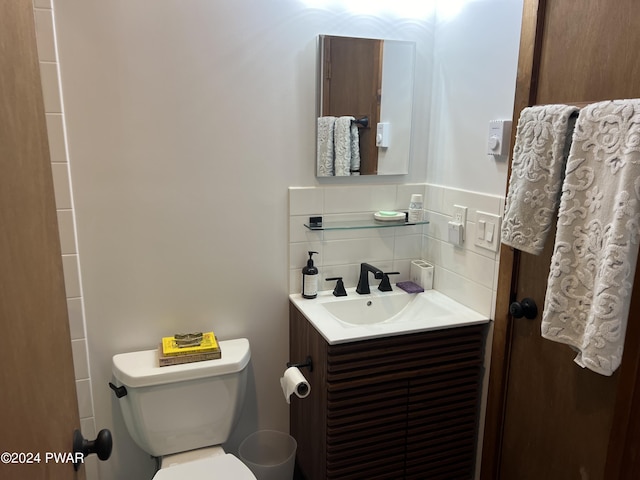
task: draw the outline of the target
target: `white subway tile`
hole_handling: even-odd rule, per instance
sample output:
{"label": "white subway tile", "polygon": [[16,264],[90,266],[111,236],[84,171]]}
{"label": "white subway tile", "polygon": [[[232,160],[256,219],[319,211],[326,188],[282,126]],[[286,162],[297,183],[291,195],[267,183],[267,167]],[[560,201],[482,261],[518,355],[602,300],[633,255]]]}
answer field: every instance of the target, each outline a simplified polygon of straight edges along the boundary
{"label": "white subway tile", "polygon": [[490,318],[495,321],[496,305],[497,295],[497,291],[493,289],[492,293],[491,306]]}
{"label": "white subway tile", "polygon": [[430,223],[425,227],[427,237],[433,238],[444,241],[446,241],[448,237],[448,223],[452,217],[446,216],[442,214],[428,211],[425,217]]}
{"label": "white subway tile", "polygon": [[67,299],[67,306],[69,319],[70,333],[72,340],[85,338],[86,336],[84,328],[84,318],[82,304],[82,299],[78,297]]}
{"label": "white subway tile", "polygon": [[86,480],[100,480],[98,462],[98,457],[93,455],[87,457],[84,461],[84,465],[86,476]]}
{"label": "white subway tile", "polygon": [[494,263],[494,281],[492,287],[493,290],[497,290],[498,279],[499,273],[499,263],[500,265],[499,259],[499,255]]}
{"label": "white subway tile", "polygon": [[76,381],[89,378],[89,372],[87,354],[86,339],[78,339],[71,342],[73,360],[75,376]]}
{"label": "white subway tile", "polygon": [[66,293],[66,298],[81,297],[81,292],[78,262],[78,255],[62,255],[63,269]]}
{"label": "white subway tile", "polygon": [[309,216],[289,216],[289,242],[319,242],[323,240],[323,231],[316,231],[308,229],[304,224],[308,222]]}
{"label": "white subway tile", "polygon": [[372,262],[389,262],[389,266],[392,266],[394,237],[381,237],[379,238],[370,238],[328,241],[324,241],[324,265],[335,265],[353,263]]}
{"label": "white subway tile", "polygon": [[455,273],[436,265],[436,269],[434,275],[434,288],[444,294],[464,305],[490,318],[492,291],[485,287],[469,280]]}
{"label": "white subway tile", "polygon": [[64,163],[55,163],[51,165],[54,188],[56,207],[58,210],[71,209],[72,205],[69,176],[68,165]]}
{"label": "white subway tile", "polygon": [[59,235],[60,239],[62,254],[73,254],[77,252],[75,237],[75,227],[73,215],[73,210],[57,210]]}
{"label": "white subway tile", "polygon": [[41,62],[56,62],[56,55],[53,24],[53,15],[51,10],[47,9],[36,9],[34,12],[38,57]]}
{"label": "white subway tile", "polygon": [[95,417],[89,417],[81,419],[80,424],[80,429],[83,436],[87,439],[91,440],[95,439],[97,435],[95,425]]}
{"label": "white subway tile", "polygon": [[329,278],[342,277],[345,288],[348,288],[357,286],[359,275],[360,263],[355,264],[327,265],[323,266],[320,272],[321,279],[319,282],[319,289],[324,290],[332,290],[335,286],[336,281],[327,282],[326,279]]}
{"label": "white subway tile", "polygon": [[433,263],[441,266],[468,279],[491,289],[494,283],[494,262],[486,257],[474,253],[455,246],[449,243],[436,240],[428,241],[427,252],[427,259]]}
{"label": "white subway tile", "polygon": [[77,380],[76,385],[77,395],[79,411],[79,415],[81,420],[85,418],[92,417],[94,414],[93,409],[93,405],[91,393],[91,384],[89,379],[84,379],[82,380]]}
{"label": "white subway tile", "polygon": [[62,113],[62,107],[59,88],[59,81],[56,63],[52,63],[40,62],[41,79],[45,110],[46,113]]}
{"label": "white subway tile", "polygon": [[424,209],[440,213],[443,213],[443,206],[444,188],[437,185],[427,184],[426,189],[426,193],[424,203]]}
{"label": "white subway tile", "polygon": [[305,266],[309,257],[308,251],[315,251],[319,253],[314,255],[314,264],[317,266],[324,264],[324,247],[322,242],[300,242],[290,244],[289,254],[290,256],[289,263],[290,269],[300,269]]}
{"label": "white subway tile", "polygon": [[421,254],[411,259],[394,259],[392,271],[400,272],[399,275],[395,275],[391,277],[391,282],[395,290],[395,283],[402,281],[406,281],[410,279],[410,269],[411,261],[416,259],[420,259],[422,258]]}
{"label": "white subway tile", "polygon": [[34,0],[33,3],[34,8],[51,8],[51,0]]}
{"label": "white subway tile", "polygon": [[289,187],[289,209],[290,215],[323,215],[324,195],[324,188],[308,187]]}
{"label": "white subway tile", "polygon": [[413,259],[420,258],[421,256],[423,237],[422,235],[396,235],[394,249],[394,259]]}
{"label": "white subway tile", "polygon": [[371,203],[371,186],[358,186],[360,187],[349,186],[345,187],[339,186],[325,188],[324,211],[327,214],[338,213],[363,212],[372,211],[370,207]]}
{"label": "white subway tile", "polygon": [[368,210],[375,212],[375,211],[386,210],[394,210],[397,203],[397,185],[375,185],[371,187],[371,196],[370,203]]}
{"label": "white subway tile", "polygon": [[500,212],[500,197],[463,190],[445,188],[443,198],[443,213],[452,217],[454,205],[467,206],[467,221],[476,222],[476,210],[498,215]]}
{"label": "white subway tile", "polygon": [[396,202],[396,195],[397,187],[394,185],[368,185],[366,186],[339,186],[329,187],[325,189],[324,210],[326,214],[337,213],[368,212],[372,212],[380,210],[392,210]]}
{"label": "white subway tile", "polygon": [[396,210],[401,210],[403,211],[408,210],[412,194],[419,194],[423,195],[423,199],[426,199],[426,188],[425,184],[405,184],[397,186],[397,195],[395,207]]}
{"label": "white subway tile", "polygon": [[50,156],[51,162],[56,163],[67,162],[67,158],[65,144],[63,122],[63,118],[62,114],[56,113],[46,114],[46,119]]}

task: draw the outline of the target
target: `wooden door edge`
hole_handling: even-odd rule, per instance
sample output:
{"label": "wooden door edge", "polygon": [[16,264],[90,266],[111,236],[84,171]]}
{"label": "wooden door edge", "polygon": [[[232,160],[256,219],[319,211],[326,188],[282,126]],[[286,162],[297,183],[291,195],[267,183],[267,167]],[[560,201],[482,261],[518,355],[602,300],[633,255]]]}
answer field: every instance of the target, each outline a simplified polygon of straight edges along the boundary
{"label": "wooden door edge", "polygon": [[[509,311],[511,292],[516,290],[513,283],[517,277],[516,273],[519,263],[519,254],[512,248],[502,245],[500,250],[499,267],[492,347],[482,452],[480,476],[480,480],[498,480],[504,424],[505,402],[507,390],[507,377],[509,370],[511,329]],[[511,136],[510,159],[512,158],[517,123],[522,109],[535,103],[537,92],[537,81],[544,24],[544,15],[546,8],[546,0],[524,0],[513,116],[513,126]],[[507,176],[511,175],[511,163],[510,161]],[[508,183],[505,191],[508,192]]]}

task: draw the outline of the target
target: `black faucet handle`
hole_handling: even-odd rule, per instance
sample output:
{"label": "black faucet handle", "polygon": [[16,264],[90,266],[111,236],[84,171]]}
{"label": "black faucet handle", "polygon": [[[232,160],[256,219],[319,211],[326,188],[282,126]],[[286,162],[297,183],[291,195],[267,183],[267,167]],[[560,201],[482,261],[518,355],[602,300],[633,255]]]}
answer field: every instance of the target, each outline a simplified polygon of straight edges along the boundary
{"label": "black faucet handle", "polygon": [[391,284],[390,285],[389,275],[396,275],[401,273],[399,272],[385,272],[382,274],[382,278],[378,288],[378,290],[385,292],[391,291],[393,290]]}
{"label": "black faucet handle", "polygon": [[334,277],[330,278],[327,278],[326,281],[337,281],[336,285],[333,291],[333,295],[337,297],[347,296],[342,277]]}

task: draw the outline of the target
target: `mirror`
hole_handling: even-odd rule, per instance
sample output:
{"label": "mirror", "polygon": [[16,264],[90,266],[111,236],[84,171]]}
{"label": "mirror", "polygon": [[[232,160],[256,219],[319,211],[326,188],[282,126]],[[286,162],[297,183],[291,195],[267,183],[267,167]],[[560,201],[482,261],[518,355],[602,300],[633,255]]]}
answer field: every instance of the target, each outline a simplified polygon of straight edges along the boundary
{"label": "mirror", "polygon": [[414,42],[320,35],[319,42],[320,75],[318,101],[316,176],[321,177],[363,175],[392,175],[407,174],[411,147],[411,127],[414,79],[415,47]]}

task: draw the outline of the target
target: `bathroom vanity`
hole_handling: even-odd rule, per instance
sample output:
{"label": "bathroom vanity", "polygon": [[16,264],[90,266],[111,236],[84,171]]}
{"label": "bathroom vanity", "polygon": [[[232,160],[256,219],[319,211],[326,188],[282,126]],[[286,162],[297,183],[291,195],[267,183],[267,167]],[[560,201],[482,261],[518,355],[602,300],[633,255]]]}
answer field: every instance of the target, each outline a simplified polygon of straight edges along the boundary
{"label": "bathroom vanity", "polygon": [[311,393],[304,400],[291,396],[290,431],[298,443],[297,460],[299,468],[308,480],[355,479],[427,479],[468,480],[473,478],[483,367],[484,349],[488,320],[467,323],[463,325],[363,339],[329,342],[295,304],[301,304],[293,299],[290,303],[290,361],[295,362],[308,356],[312,357],[312,372],[305,368],[301,370],[311,384]]}

